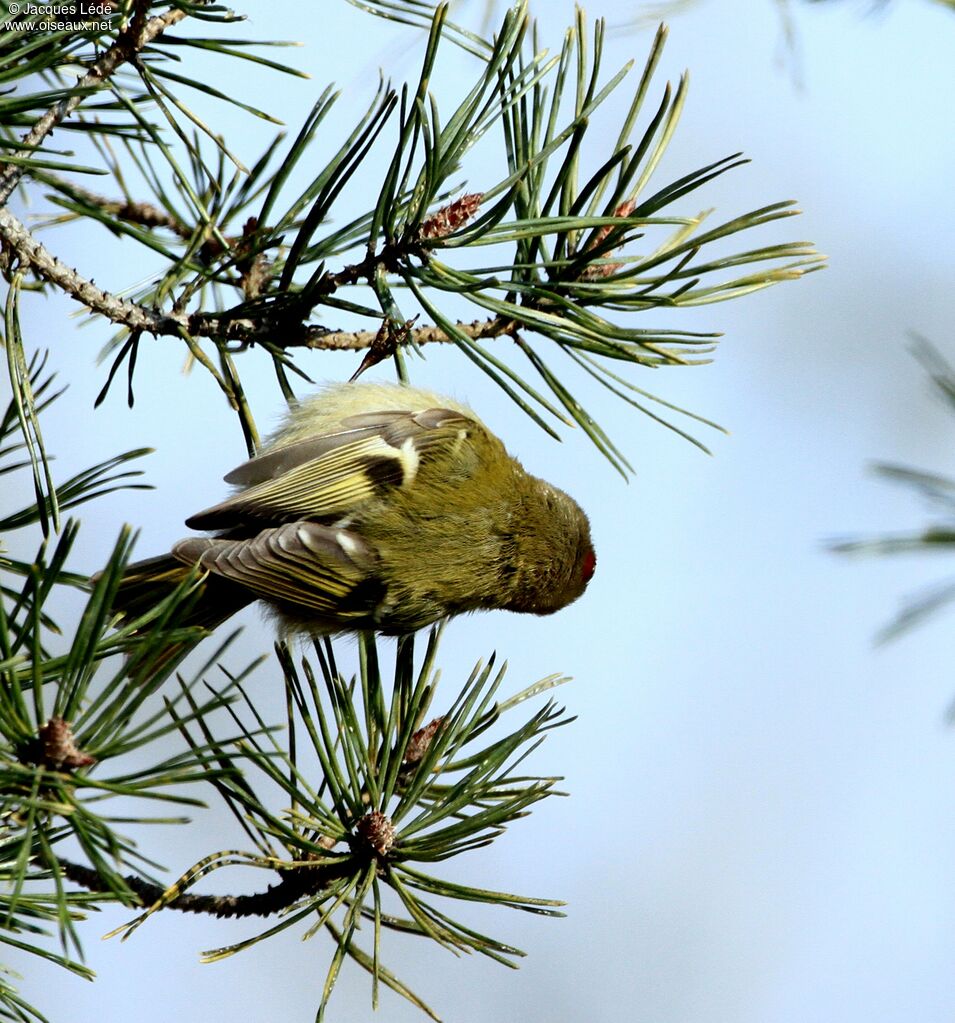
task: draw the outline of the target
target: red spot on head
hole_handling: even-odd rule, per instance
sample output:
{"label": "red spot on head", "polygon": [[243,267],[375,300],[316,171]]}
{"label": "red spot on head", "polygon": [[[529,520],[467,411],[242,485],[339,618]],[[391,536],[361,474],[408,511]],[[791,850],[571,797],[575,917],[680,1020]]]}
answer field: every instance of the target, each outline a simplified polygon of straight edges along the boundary
{"label": "red spot on head", "polygon": [[596,563],[596,555],[591,547],[584,555],[581,572],[581,576],[584,582],[588,583],[594,574]]}

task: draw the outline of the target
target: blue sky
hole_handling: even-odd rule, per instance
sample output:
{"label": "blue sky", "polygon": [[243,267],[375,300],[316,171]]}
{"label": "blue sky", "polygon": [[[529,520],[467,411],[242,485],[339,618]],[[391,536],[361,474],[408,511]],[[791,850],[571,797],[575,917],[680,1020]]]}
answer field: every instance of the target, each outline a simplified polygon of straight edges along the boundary
{"label": "blue sky", "polygon": [[[474,883],[568,900],[568,919],[553,922],[490,910],[473,918],[531,954],[516,974],[488,962],[458,961],[426,942],[390,942],[385,958],[450,1021],[630,1019],[643,1023],[950,1023],[955,1011],[955,734],[943,720],[955,690],[950,654],[951,614],[878,650],[871,640],[906,596],[955,569],[939,560],[846,561],[824,551],[831,536],[906,528],[927,517],[916,499],[873,478],[866,466],[878,458],[953,473],[953,422],[932,396],[907,340],[915,330],[955,357],[951,98],[955,93],[955,14],[926,0],[899,0],[874,13],[866,4],[790,4],[797,48],[787,49],[775,3],[711,1],[675,13],[657,87],[690,68],[690,98],[658,183],[741,149],[753,160],[683,203],[687,214],[712,205],[724,217],[781,199],[797,198],[804,215],[764,231],[760,240],[811,239],[831,258],[826,271],[737,301],[706,307],[679,321],[651,312],[640,326],[687,324],[725,332],[713,366],[659,372],[646,386],[726,426],[707,456],[619,404],[601,403],[602,418],[637,470],[626,485],[579,435],[548,441],[452,351],[435,351],[414,368],[414,382],[466,398],[531,470],[572,492],[591,515],[600,565],[586,597],[555,618],[531,620],[500,614],[452,622],[441,663],[449,683],[494,649],[508,659],[513,689],[557,670],[575,677],[560,695],[579,720],[547,741],[536,767],[565,775],[568,800],[551,800],[493,846],[452,869]],[[51,302],[37,310],[26,334],[50,345],[71,389],[48,419],[47,441],[66,469],[141,443],[158,449],[146,465],[156,491],[102,501],[84,553],[97,568],[123,520],[142,525],[141,554],[154,553],[183,535],[182,519],[224,494],[220,477],[244,456],[230,418],[199,374],[182,377],[182,352],[166,339],[144,349],[137,406],[131,413],[117,395],[93,415],[89,409],[105,375],[94,359],[104,333],[65,326],[68,303]],[[139,1017],[310,1021],[330,951],[321,938],[302,944],[290,936],[219,965],[199,966],[196,951],[248,934],[248,926],[159,916],[123,944],[93,938],[124,919],[112,911],[91,922],[87,949],[97,985],[42,973],[24,985],[52,1018],[120,1020],[135,998]],[[242,35],[304,40],[289,56],[313,81],[217,83],[283,114],[294,129],[328,79],[345,89],[338,127],[348,124],[378,63],[412,79],[421,52],[391,27],[333,2],[315,19],[311,5],[250,3]],[[238,838],[213,814],[201,837],[168,832],[143,837],[174,873]],[[370,1019],[366,978],[354,970],[336,992],[331,1020]],[[281,400],[252,354],[246,376],[261,423],[277,415]],[[651,34],[613,34],[604,63],[607,74],[633,56],[641,68]],[[316,353],[306,367],[317,380],[350,375],[355,360]],[[542,36],[556,49],[572,5],[548,3]],[[436,87],[459,88],[469,64],[449,51]],[[250,160],[265,136],[259,125],[228,115],[225,134],[247,131]],[[121,250],[102,278],[134,283],[156,268],[123,266]],[[252,614],[244,641],[250,653],[269,647],[269,630]],[[87,240],[64,232],[61,254],[74,265],[89,255]],[[391,1023],[420,1017],[388,994],[380,1015]],[[607,1],[588,8],[617,22],[635,6]],[[475,162],[468,189],[488,171]],[[235,888],[261,881],[236,873]]]}

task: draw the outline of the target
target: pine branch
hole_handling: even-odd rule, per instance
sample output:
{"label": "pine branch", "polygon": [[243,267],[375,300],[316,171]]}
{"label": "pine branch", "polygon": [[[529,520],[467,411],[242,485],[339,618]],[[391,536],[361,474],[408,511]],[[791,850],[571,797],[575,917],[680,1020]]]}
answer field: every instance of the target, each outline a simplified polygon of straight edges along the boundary
{"label": "pine branch", "polygon": [[[412,347],[435,343],[456,343],[460,334],[474,341],[512,335],[518,326],[515,320],[496,316],[481,320],[475,320],[468,323],[456,322],[454,335],[437,326],[431,325],[408,328],[409,343]],[[357,351],[371,348],[380,332],[372,331],[341,331],[332,330],[313,336],[282,338],[277,345],[282,348],[300,347],[344,351]],[[275,344],[275,339],[269,339]]]}
{"label": "pine branch", "polygon": [[59,288],[92,311],[100,313],[112,322],[126,327],[131,331],[147,332],[156,335],[171,335],[182,336],[185,330],[186,317],[160,314],[141,305],[108,293],[73,269],[68,268],[46,249],[8,209],[0,207],[0,235],[13,254],[23,263],[33,269],[38,276]]}
{"label": "pine branch", "polygon": [[[345,857],[338,864],[303,864],[293,869],[286,868],[280,872],[282,879],[262,892],[246,895],[199,895],[186,892],[171,894],[174,889],[167,889],[131,874],[123,876],[122,881],[145,907],[161,904],[165,908],[182,912],[208,915],[218,918],[268,917],[289,908],[305,897],[316,894],[328,888],[331,883],[348,876],[357,869],[350,857]],[[113,891],[113,886],[94,869],[59,857],[57,864],[64,877],[93,893],[107,893]]]}
{"label": "pine branch", "polygon": [[[742,162],[738,154],[707,164],[648,194],[648,186],[672,137],[686,96],[686,80],[664,92],[642,135],[634,134],[667,33],[659,31],[615,142],[590,180],[578,181],[579,156],[596,110],[626,78],[627,67],[601,82],[602,23],[594,27],[592,56],[586,52],[587,25],[581,12],[558,57],[547,57],[526,40],[527,14],[523,5],[509,11],[472,84],[455,109],[441,113],[428,91],[443,34],[449,29],[446,5],[429,5],[430,33],[418,83],[399,92],[384,83],[341,146],[284,209],[279,205],[293,168],[302,169],[336,93],[323,92],[278,168],[270,164],[278,139],[251,167],[226,174],[231,154],[214,132],[201,128],[218,150],[214,165],[173,114],[196,118],[158,83],[154,47],[147,67],[132,59],[147,89],[141,100],[158,107],[188,159],[185,163],[130,95],[114,88],[115,103],[131,117],[142,154],[126,149],[153,194],[152,201],[129,196],[121,168],[91,124],[92,137],[124,195],[115,202],[45,174],[71,216],[96,221],[162,255],[167,270],[132,298],[120,298],[58,261],[9,211],[0,211],[0,233],[8,266],[13,259],[121,329],[108,346],[117,351],[109,381],[125,361],[131,380],[141,336],[176,337],[211,375],[239,415],[251,452],[257,434],[231,353],[258,344],[270,353],[286,394],[292,349],[366,351],[359,373],[378,360],[432,343],[451,343],[551,435],[557,435],[551,419],[578,425],[625,476],[630,464],[550,362],[552,352],[564,355],[619,398],[706,450],[703,444],[667,416],[673,412],[707,423],[611,372],[609,362],[651,367],[705,363],[718,334],[631,327],[620,315],[715,302],[797,278],[822,266],[822,259],[808,243],[775,244],[714,258],[708,254],[727,238],[793,215],[792,203],[774,203],[701,231],[707,214],[673,215],[666,208]],[[502,127],[507,170],[480,190],[462,194],[458,178],[469,150],[493,127]],[[382,183],[370,209],[343,223],[332,215],[357,167],[384,155]],[[456,256],[504,244],[512,249],[498,264],[460,268]],[[341,311],[371,322],[347,330],[328,322]],[[441,305],[466,301],[480,312],[449,317]],[[139,4],[140,39],[159,29]],[[388,124],[396,130],[391,156],[379,152]],[[516,341],[502,353],[483,343],[503,336]],[[238,304],[222,300],[225,287],[240,293]],[[153,153],[166,165],[169,182],[153,164]],[[198,342],[209,338],[219,351],[210,355]],[[557,69],[553,91],[544,87]],[[608,140],[594,140],[598,155]]]}
{"label": "pine branch", "polygon": [[[162,313],[105,291],[77,271],[62,264],[8,209],[0,209],[0,234],[20,260],[32,267],[39,276],[58,287],[92,311],[129,330],[158,336],[209,338],[248,345],[259,343],[281,348],[299,347],[340,351],[360,351],[371,347],[378,331],[342,331],[305,323],[290,317],[286,308],[279,315],[243,316],[200,311],[190,314],[183,312]],[[510,334],[516,325],[513,320],[497,316],[456,325],[457,329],[473,341]],[[353,265],[330,277],[326,293],[373,273],[367,262]],[[440,342],[452,342],[456,339],[437,326],[425,326],[412,329],[412,344],[419,345]]]}
{"label": "pine branch", "polygon": [[[830,542],[829,549],[837,553],[851,555],[894,555],[915,553],[951,556],[955,551],[955,477],[909,466],[881,463],[873,466],[874,471],[885,480],[908,487],[920,496],[933,510],[936,521],[910,531],[871,537],[857,537]],[[882,644],[893,639],[925,621],[941,609],[955,602],[955,579],[949,577],[930,586],[906,601],[896,616],[878,631],[876,638]],[[925,337],[914,335],[913,353],[928,373],[936,395],[951,412],[955,413],[955,369]]]}
{"label": "pine branch", "polygon": [[113,217],[117,220],[151,229],[164,228],[172,232],[182,241],[188,241],[192,233],[188,226],[179,218],[149,202],[133,200],[129,198],[115,200],[70,182],[60,176],[47,171],[36,177],[44,183],[51,185],[71,199],[79,201],[85,205],[96,209],[107,218]]}
{"label": "pine branch", "polygon": [[[159,37],[168,27],[187,17],[187,11],[173,8],[163,14],[146,19],[152,0],[135,0],[132,18],[120,33],[116,41],[81,79],[73,92],[47,111],[21,140],[24,147],[37,148],[54,128],[76,110],[91,89],[102,87],[122,64],[132,61],[145,45]],[[0,204],[5,204],[28,167],[22,164],[9,164],[0,173]]]}

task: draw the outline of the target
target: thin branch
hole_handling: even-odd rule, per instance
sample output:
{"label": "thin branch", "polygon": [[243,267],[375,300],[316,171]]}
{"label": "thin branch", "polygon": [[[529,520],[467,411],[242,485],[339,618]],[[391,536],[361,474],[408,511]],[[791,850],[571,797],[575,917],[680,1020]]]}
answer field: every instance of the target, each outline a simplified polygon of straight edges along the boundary
{"label": "thin branch", "polygon": [[178,218],[148,202],[129,199],[112,199],[66,180],[57,175],[47,172],[44,176],[44,181],[73,200],[83,202],[105,214],[122,221],[151,229],[164,228],[175,234],[180,240],[187,241],[193,236],[191,230]]}
{"label": "thin branch", "polygon": [[[378,334],[377,331],[328,331],[320,335],[298,339],[283,338],[279,343],[272,339],[270,343],[277,344],[282,348],[303,347],[330,350],[362,350],[370,348]],[[460,332],[472,340],[477,340],[511,335],[517,326],[514,320],[502,317],[494,317],[483,320],[475,320],[468,323],[457,322],[456,327]],[[426,325],[408,329],[409,343],[415,345],[431,343],[451,343],[456,341],[438,326]]]}
{"label": "thin branch", "polygon": [[[127,26],[120,33],[116,41],[77,84],[75,92],[47,111],[21,140],[26,147],[38,147],[50,132],[73,112],[83,102],[88,90],[100,86],[123,64],[130,60],[147,44],[159,36],[169,27],[187,16],[187,11],[172,9],[147,21],[146,16],[151,0],[136,0],[134,14]],[[7,165],[0,175],[0,204],[5,204],[27,168],[25,164]]]}
{"label": "thin branch", "polygon": [[[207,337],[249,345],[265,343],[283,348],[301,347],[326,350],[355,351],[369,348],[377,335],[377,330],[359,331],[330,330],[326,327],[299,323],[284,318],[280,326],[273,317],[226,319],[219,314],[174,312],[162,313],[109,293],[64,264],[45,248],[9,210],[0,208],[0,236],[22,261],[32,267],[38,275],[58,287],[91,310],[101,314],[117,325],[156,336]],[[513,333],[516,324],[510,318],[497,316],[456,326],[473,341]],[[438,326],[423,326],[410,330],[410,337],[416,345],[454,340]],[[336,285],[346,276],[352,276],[347,268],[337,275]]]}
{"label": "thin branch", "polygon": [[186,325],[186,315],[172,316],[152,311],[140,305],[110,294],[65,265],[36,240],[24,225],[7,208],[0,208],[0,236],[20,259],[35,270],[37,274],[94,311],[101,313],[113,322],[131,329],[159,335],[181,335]]}
{"label": "thin branch", "polygon": [[[293,905],[303,897],[321,892],[333,882],[354,873],[355,865],[352,857],[344,857],[340,863],[307,866],[281,871],[282,880],[259,893],[235,896],[223,895],[201,895],[182,893],[165,903],[164,907],[184,912],[205,914],[221,918],[234,918],[272,915]],[[58,859],[58,866],[66,878],[91,892],[108,892],[113,890],[95,869],[63,859]],[[165,900],[167,889],[134,875],[125,875],[122,882],[148,907]]]}

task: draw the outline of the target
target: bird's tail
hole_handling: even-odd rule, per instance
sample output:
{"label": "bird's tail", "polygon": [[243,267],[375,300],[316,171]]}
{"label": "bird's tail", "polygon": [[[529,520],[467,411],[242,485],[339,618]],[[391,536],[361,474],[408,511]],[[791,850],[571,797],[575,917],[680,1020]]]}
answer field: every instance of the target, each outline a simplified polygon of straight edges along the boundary
{"label": "bird's tail", "polygon": [[[114,597],[113,610],[121,613],[128,619],[136,618],[146,613],[170,595],[188,579],[192,568],[170,555],[163,555],[136,562],[127,566]],[[199,581],[195,591],[189,598],[192,602],[177,620],[177,625],[185,627],[194,626],[211,631],[251,602],[255,598],[242,587],[218,576],[208,576]]]}

